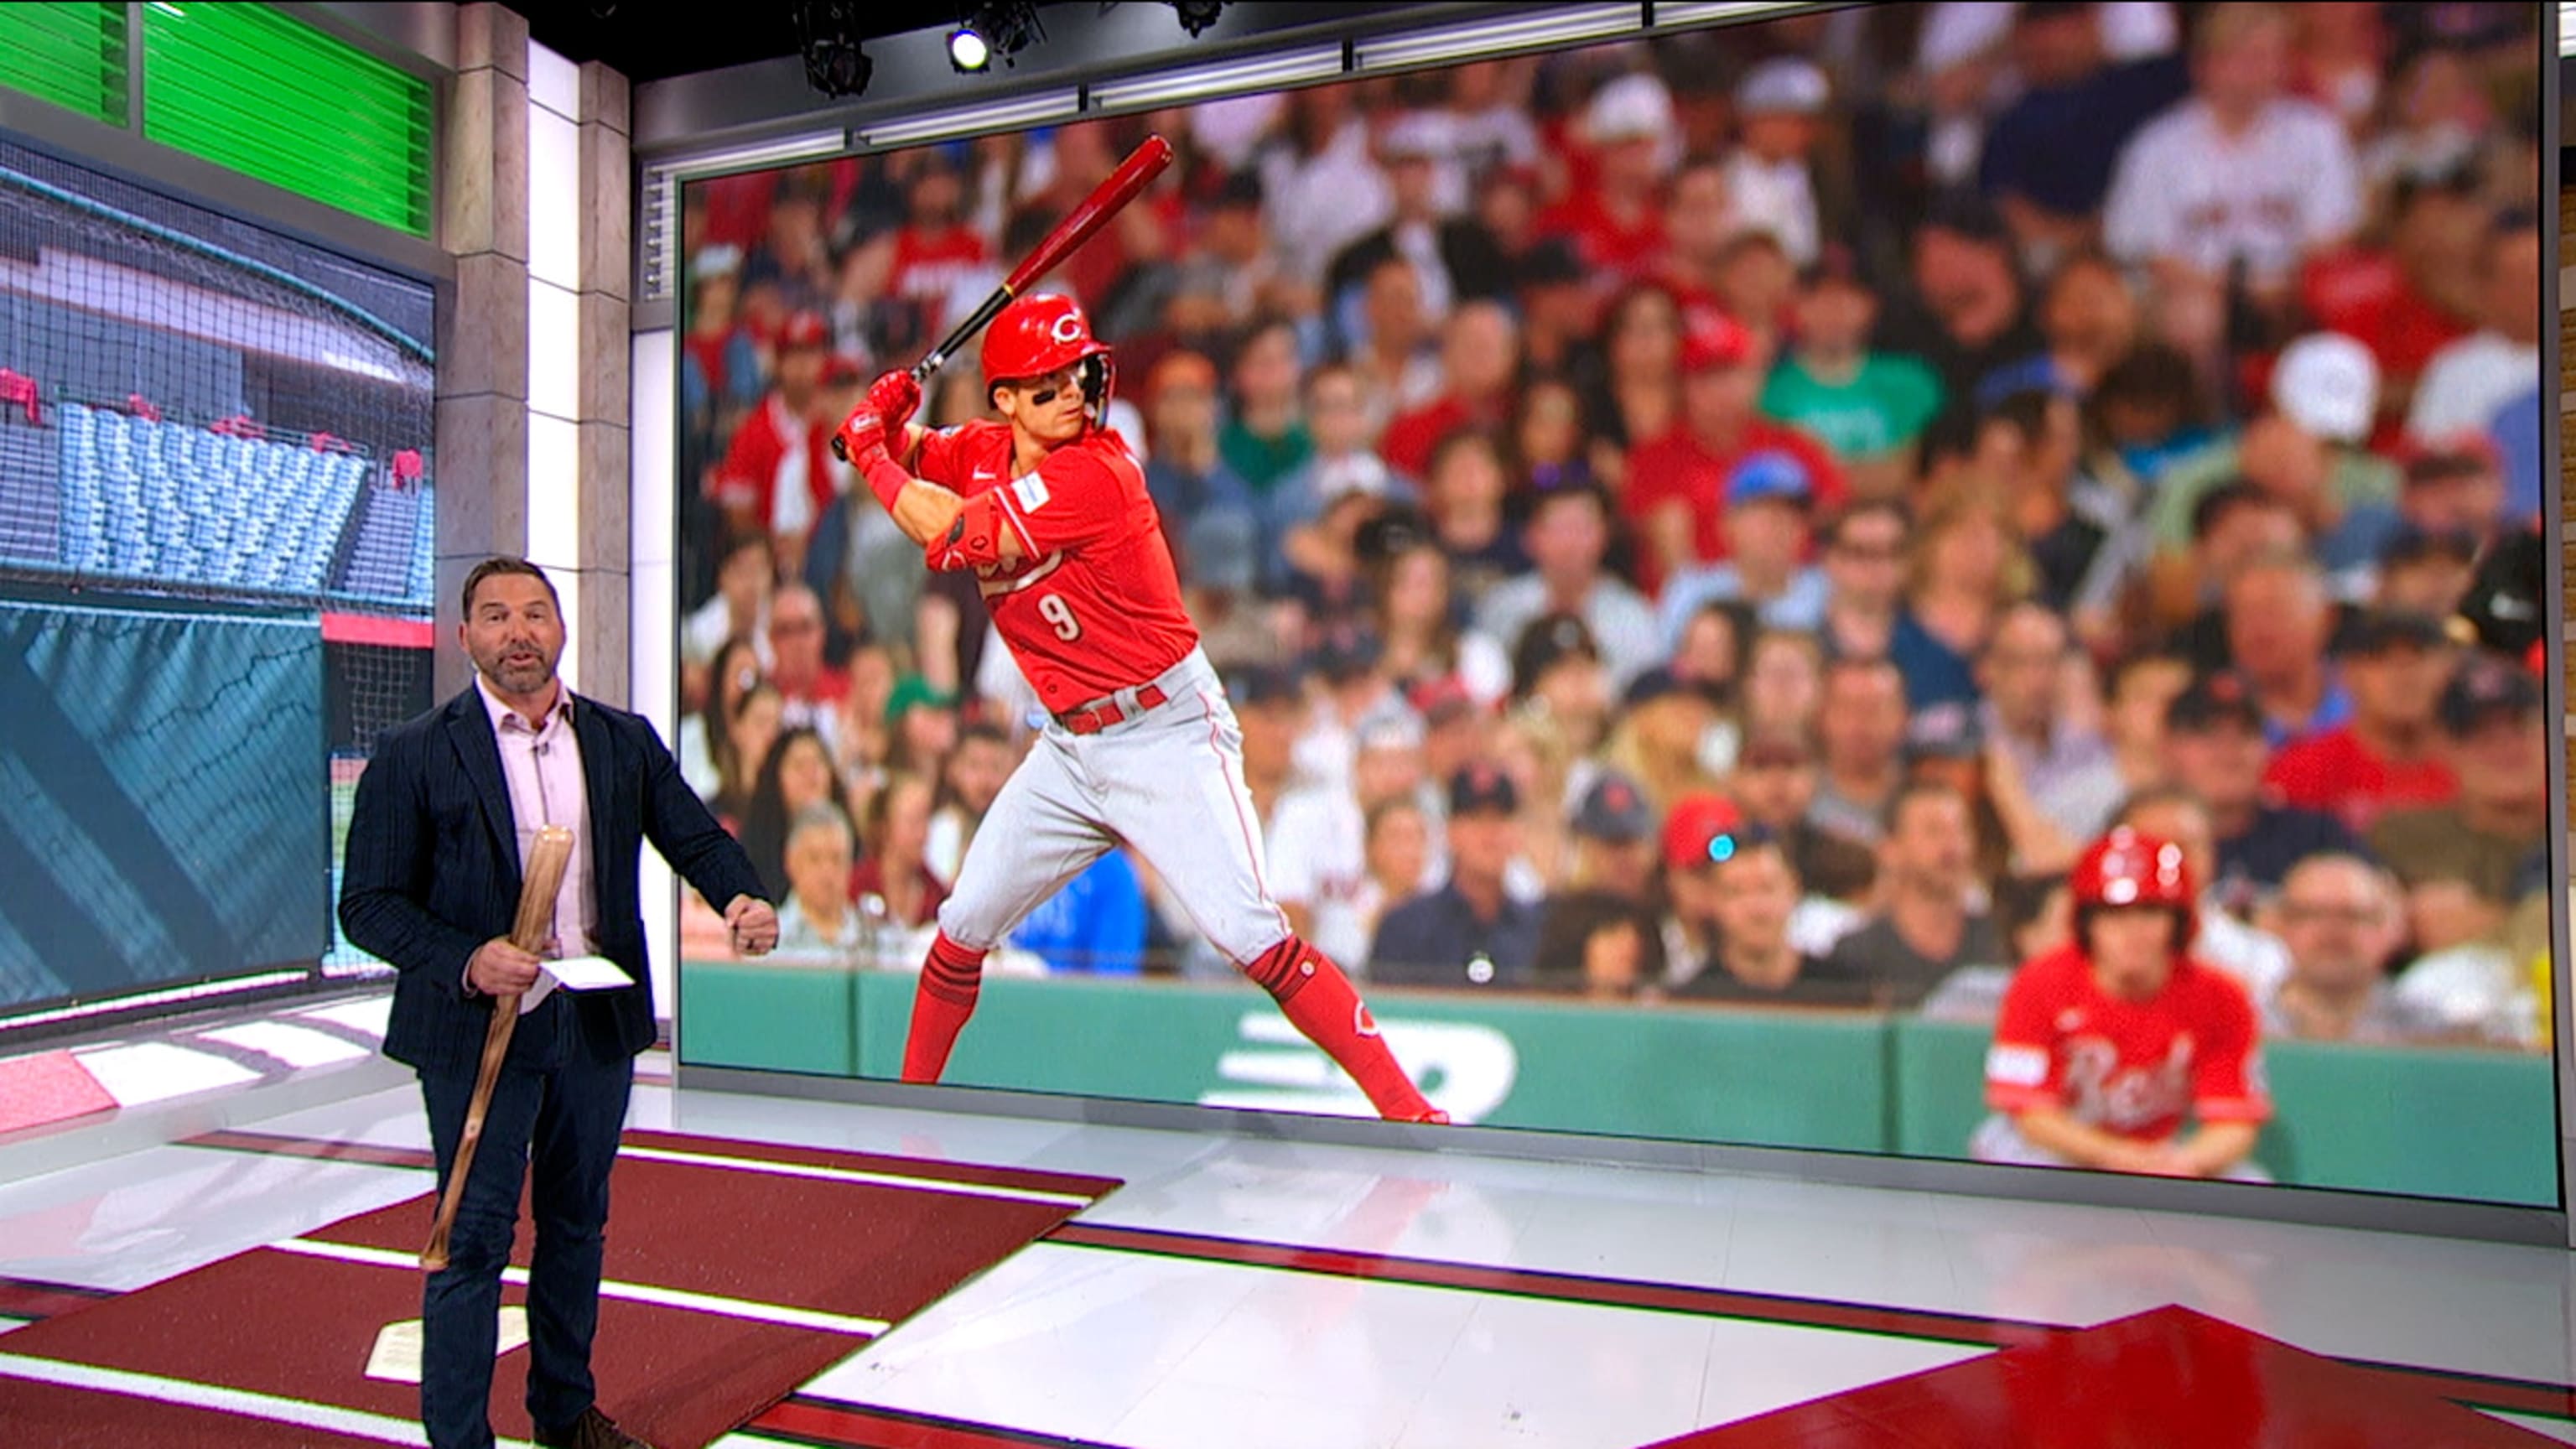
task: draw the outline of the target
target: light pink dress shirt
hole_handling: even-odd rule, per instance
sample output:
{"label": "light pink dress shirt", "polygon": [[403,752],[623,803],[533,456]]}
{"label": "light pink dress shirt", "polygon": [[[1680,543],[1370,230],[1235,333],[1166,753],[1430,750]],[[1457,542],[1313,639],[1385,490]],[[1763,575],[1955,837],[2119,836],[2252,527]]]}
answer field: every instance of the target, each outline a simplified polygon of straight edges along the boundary
{"label": "light pink dress shirt", "polygon": [[494,728],[515,823],[520,864],[524,873],[536,831],[546,824],[566,825],[574,834],[572,853],[559,891],[556,913],[558,950],[548,954],[557,959],[591,954],[595,918],[586,787],[577,733],[571,721],[574,697],[558,684],[557,703],[535,727],[497,699],[478,673],[476,683]]}

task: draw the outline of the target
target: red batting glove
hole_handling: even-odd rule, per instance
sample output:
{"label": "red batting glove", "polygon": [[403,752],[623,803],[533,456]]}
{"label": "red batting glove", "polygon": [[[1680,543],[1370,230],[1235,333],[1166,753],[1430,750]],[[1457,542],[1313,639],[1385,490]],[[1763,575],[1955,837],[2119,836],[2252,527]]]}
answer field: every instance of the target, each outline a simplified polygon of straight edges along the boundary
{"label": "red batting glove", "polygon": [[864,473],[876,460],[891,458],[887,428],[882,416],[871,402],[864,402],[843,421],[830,440],[835,454]]}
{"label": "red batting glove", "polygon": [[906,371],[896,370],[883,374],[873,382],[866,396],[865,402],[882,420],[889,440],[900,439],[909,420],[917,410],[922,399],[919,383]]}

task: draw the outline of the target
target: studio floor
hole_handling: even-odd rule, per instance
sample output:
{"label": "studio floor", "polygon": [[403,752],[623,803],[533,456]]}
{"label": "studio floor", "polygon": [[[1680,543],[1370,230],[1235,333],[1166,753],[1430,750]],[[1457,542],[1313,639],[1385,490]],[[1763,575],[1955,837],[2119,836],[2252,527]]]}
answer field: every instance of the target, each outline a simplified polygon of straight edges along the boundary
{"label": "studio floor", "polygon": [[[647,1079],[636,1090],[633,1127],[1118,1178],[1120,1189],[809,1382],[785,1407],[723,1445],[1087,1445],[1134,1449],[1462,1449],[1466,1446],[1631,1449],[1995,1353],[2016,1343],[2176,1305],[2348,1364],[2368,1365],[2429,1404],[2460,1403],[2550,1441],[2576,1443],[2576,1255],[2548,1249],[1661,1170],[1551,1164],[865,1107],[694,1090]],[[424,1192],[426,1130],[413,1092],[393,1088],[271,1118],[200,1145],[166,1144],[0,1186],[0,1315],[0,1331],[103,1293],[122,1293]],[[758,1222],[709,1222],[706,1232],[759,1232]]]}

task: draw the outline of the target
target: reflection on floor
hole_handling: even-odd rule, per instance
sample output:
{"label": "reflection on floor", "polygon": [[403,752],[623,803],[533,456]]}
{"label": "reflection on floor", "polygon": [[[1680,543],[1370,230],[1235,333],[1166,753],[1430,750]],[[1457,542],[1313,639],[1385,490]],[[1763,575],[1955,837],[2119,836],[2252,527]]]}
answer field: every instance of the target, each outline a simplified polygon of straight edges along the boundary
{"label": "reflection on floor", "polygon": [[[2550,1250],[1729,1176],[1325,1147],[638,1087],[634,1126],[1122,1178],[1126,1186],[813,1381],[723,1445],[1109,1445],[1124,1449],[1446,1449],[1446,1445],[1626,1449],[1730,1425],[1695,1445],[2041,1443],[1991,1417],[2019,1405],[2057,1406],[2070,1372],[2138,1444],[2252,1444],[2245,1415],[2267,1415],[2266,1446],[2401,1442],[2286,1433],[2300,1389],[2345,1369],[2241,1341],[2226,1324],[2347,1364],[2379,1365],[2350,1396],[2438,1417],[2448,1401],[2477,1408],[2402,1440],[2412,1445],[2576,1441],[2570,1254]],[[396,1089],[0,1187],[0,1330],[422,1192],[426,1136],[415,1095]],[[1853,1437],[1886,1421],[1886,1395],[1953,1406],[1954,1436]],[[2168,1436],[2137,1417],[2168,1399],[2201,1413]],[[1781,1418],[1775,1411],[1922,1373],[1929,1376]],[[2112,1384],[2154,1385],[2158,1374],[2189,1386],[2122,1399]],[[2122,1321],[2108,1336],[2057,1333]]]}

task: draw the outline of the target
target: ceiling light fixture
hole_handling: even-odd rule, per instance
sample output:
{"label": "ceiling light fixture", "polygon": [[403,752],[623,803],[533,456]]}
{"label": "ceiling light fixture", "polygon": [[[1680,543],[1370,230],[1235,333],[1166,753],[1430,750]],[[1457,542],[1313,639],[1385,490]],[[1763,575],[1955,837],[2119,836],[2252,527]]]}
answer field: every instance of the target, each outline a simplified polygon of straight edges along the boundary
{"label": "ceiling light fixture", "polygon": [[838,99],[863,95],[873,76],[873,61],[862,49],[859,27],[859,7],[855,0],[806,0],[797,7],[797,21],[801,48],[809,85],[823,96]]}
{"label": "ceiling light fixture", "polygon": [[987,71],[996,58],[1007,68],[1014,64],[1014,56],[1045,36],[1034,5],[1026,0],[992,0],[971,9],[948,35],[948,49],[952,67],[963,74]]}

